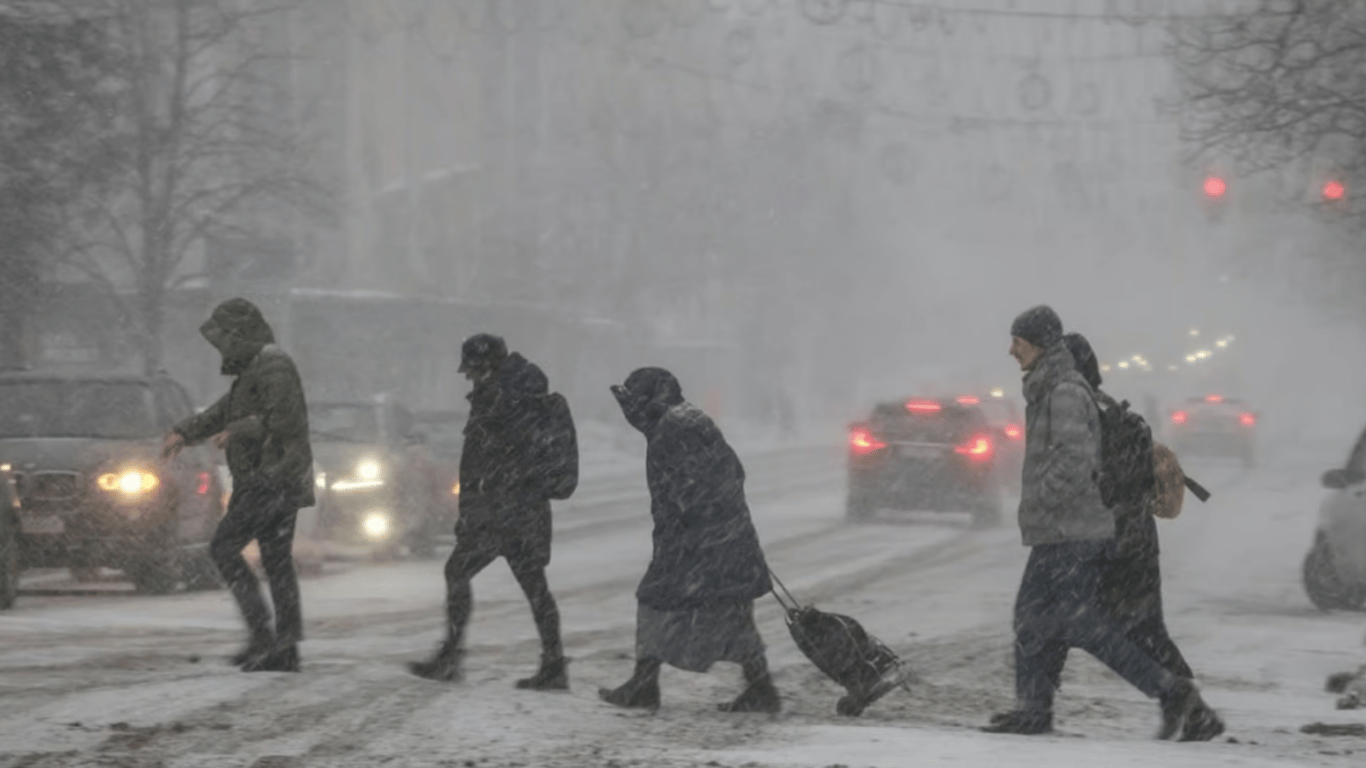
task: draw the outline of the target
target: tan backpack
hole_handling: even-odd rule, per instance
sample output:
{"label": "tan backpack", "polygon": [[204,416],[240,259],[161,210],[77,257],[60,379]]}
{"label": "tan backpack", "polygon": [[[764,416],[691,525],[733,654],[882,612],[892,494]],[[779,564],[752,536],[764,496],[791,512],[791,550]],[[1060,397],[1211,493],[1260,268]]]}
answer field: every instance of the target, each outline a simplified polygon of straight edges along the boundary
{"label": "tan backpack", "polygon": [[1163,519],[1174,519],[1180,515],[1182,511],[1186,487],[1186,477],[1174,452],[1164,444],[1154,442],[1153,450],[1155,485],[1152,509],[1154,516]]}

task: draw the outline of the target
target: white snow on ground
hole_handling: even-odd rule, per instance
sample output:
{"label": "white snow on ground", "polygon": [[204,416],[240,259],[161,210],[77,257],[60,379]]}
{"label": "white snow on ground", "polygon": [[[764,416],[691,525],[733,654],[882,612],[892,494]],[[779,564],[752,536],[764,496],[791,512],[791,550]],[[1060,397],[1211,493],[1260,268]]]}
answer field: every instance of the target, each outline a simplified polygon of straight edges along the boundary
{"label": "white snow on ground", "polygon": [[477,578],[466,683],[448,686],[408,678],[401,662],[423,656],[441,638],[441,561],[338,565],[303,583],[308,630],[302,675],[243,675],[220,662],[241,638],[227,595],[22,597],[15,611],[0,617],[0,765],[332,766],[369,765],[672,766],[1003,766],[1221,766],[1361,765],[1366,738],[1310,736],[1298,730],[1309,722],[1366,724],[1366,712],[1338,712],[1321,686],[1326,675],[1364,662],[1362,616],[1314,611],[1299,586],[1299,564],[1310,542],[1319,499],[1317,475],[1341,456],[1272,457],[1252,473],[1221,463],[1192,463],[1187,469],[1216,493],[1208,505],[1189,500],[1182,518],[1162,524],[1169,625],[1199,674],[1207,698],[1229,720],[1229,737],[1209,744],[1156,744],[1157,708],[1082,653],[1073,654],[1058,703],[1059,736],[991,737],[975,730],[991,713],[1010,704],[1009,633],[1011,603],[1026,553],[1013,527],[971,532],[964,517],[918,514],[857,526],[843,526],[839,452],[831,449],[824,464],[806,458],[766,459],[750,448],[752,507],[772,565],[800,598],[852,616],[906,657],[923,679],[908,692],[894,692],[853,721],[833,715],[841,690],[817,672],[789,640],[774,601],[761,600],[758,615],[786,710],[777,717],[721,714],[713,706],[738,692],[738,671],[722,666],[707,676],[665,670],[663,708],[656,714],[620,711],[598,702],[595,689],[620,683],[631,671],[635,584],[650,554],[643,478],[605,474],[585,484],[574,505],[556,505],[558,537],[549,577],[561,607],[574,689],[565,695],[513,691],[512,682],[535,668],[538,645],[525,601],[501,562]]}

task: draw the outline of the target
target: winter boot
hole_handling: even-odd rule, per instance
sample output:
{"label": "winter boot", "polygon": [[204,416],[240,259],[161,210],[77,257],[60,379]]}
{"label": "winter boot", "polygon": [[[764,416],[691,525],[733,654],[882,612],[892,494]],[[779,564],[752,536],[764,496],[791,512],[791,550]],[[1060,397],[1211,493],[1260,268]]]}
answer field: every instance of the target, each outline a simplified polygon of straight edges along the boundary
{"label": "winter boot", "polygon": [[431,659],[418,662],[409,662],[407,666],[410,673],[418,677],[439,682],[461,682],[463,678],[462,663],[464,653],[449,642],[443,644]]}
{"label": "winter boot", "polygon": [[772,681],[764,659],[760,658],[743,666],[747,687],[736,699],[729,703],[718,705],[718,709],[723,712],[743,712],[776,714],[782,709],[778,692]]}
{"label": "winter boot", "polygon": [[241,668],[242,672],[300,672],[300,664],[297,645],[291,644],[276,647],[269,651],[252,657],[242,664]]}
{"label": "winter boot", "polygon": [[275,644],[275,638],[269,630],[253,631],[247,645],[230,658],[230,664],[240,667],[252,658],[267,654]]}
{"label": "winter boot", "polygon": [[1053,733],[1053,716],[1051,711],[1036,711],[1015,710],[993,715],[988,725],[983,727],[979,730],[987,733],[1025,735],[1037,735]]}
{"label": "winter boot", "polygon": [[545,691],[554,690],[568,690],[567,669],[568,660],[563,657],[553,659],[542,658],[541,667],[534,676],[516,681],[515,685],[516,689]]}
{"label": "winter boot", "polygon": [[637,662],[634,674],[627,682],[615,689],[599,688],[599,698],[608,703],[622,708],[658,709],[660,705],[660,697],[659,678],[660,662],[653,660],[643,660]]}
{"label": "winter boot", "polygon": [[1162,713],[1162,723],[1157,738],[1161,740],[1172,740],[1182,733],[1188,722],[1200,711],[1208,708],[1204,703],[1193,681],[1186,678],[1178,678],[1174,686],[1159,699]]}
{"label": "winter boot", "polygon": [[1225,724],[1215,711],[1202,701],[1185,721],[1178,740],[1183,742],[1198,741],[1209,741],[1224,733],[1225,729]]}

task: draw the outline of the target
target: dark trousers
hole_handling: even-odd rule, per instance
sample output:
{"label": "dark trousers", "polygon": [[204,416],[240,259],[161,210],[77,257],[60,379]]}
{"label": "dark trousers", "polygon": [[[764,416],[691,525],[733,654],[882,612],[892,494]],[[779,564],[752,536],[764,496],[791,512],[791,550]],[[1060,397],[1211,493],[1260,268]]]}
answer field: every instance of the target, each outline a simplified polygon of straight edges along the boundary
{"label": "dark trousers", "polygon": [[1125,629],[1127,637],[1151,658],[1178,678],[1194,678],[1194,673],[1169,633],[1165,623],[1161,592],[1161,575],[1156,548],[1136,554],[1114,557],[1107,565],[1103,588],[1108,610],[1115,621]]}
{"label": "dark trousers", "polygon": [[[302,640],[302,621],[298,580],[292,557],[292,549],[297,509],[287,491],[261,483],[248,481],[235,485],[226,514],[220,522],[210,545],[210,554],[238,605],[253,639],[273,635],[279,645],[292,645]],[[258,542],[263,567],[267,576],[275,612],[273,633],[270,610],[265,603],[257,580],[241,552],[252,539]]]}
{"label": "dark trousers", "polygon": [[549,589],[545,571],[550,559],[551,527],[549,501],[532,501],[513,511],[509,518],[481,524],[473,515],[465,515],[470,508],[462,499],[462,520],[456,527],[456,546],[445,566],[447,593],[448,649],[463,649],[464,633],[472,611],[473,598],[471,579],[498,558],[505,558],[530,604],[534,621],[541,641],[543,659],[556,662],[563,657],[558,607]]}
{"label": "dark trousers", "polygon": [[1032,547],[1015,606],[1015,646],[1017,707],[1027,711],[1050,711],[1069,648],[1086,650],[1148,696],[1155,699],[1168,691],[1177,679],[1130,640],[1125,631],[1106,609],[1100,592],[1108,547],[1106,542],[1075,542]]}

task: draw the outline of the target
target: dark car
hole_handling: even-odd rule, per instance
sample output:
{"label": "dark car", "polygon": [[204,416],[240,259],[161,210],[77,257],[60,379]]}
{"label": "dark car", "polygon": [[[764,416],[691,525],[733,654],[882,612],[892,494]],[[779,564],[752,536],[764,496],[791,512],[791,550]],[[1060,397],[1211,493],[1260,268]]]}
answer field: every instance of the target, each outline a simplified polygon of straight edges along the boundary
{"label": "dark car", "polygon": [[847,519],[856,522],[868,520],[880,509],[971,513],[975,527],[989,527],[1001,523],[1004,491],[997,465],[997,443],[989,420],[978,406],[961,404],[954,398],[914,398],[904,401],[879,403],[865,421],[852,424],[849,432]]}
{"label": "dark car", "polygon": [[1343,467],[1330,470],[1323,475],[1322,483],[1330,492],[1321,505],[1313,544],[1303,563],[1303,583],[1310,600],[1322,610],[1359,610],[1366,606],[1366,430],[1358,438]]}
{"label": "dark car", "polygon": [[415,437],[413,415],[406,407],[386,396],[368,400],[309,403],[309,418],[314,458],[321,471],[318,483],[318,509],[326,538],[342,546],[355,548],[381,559],[397,556],[406,549],[410,554],[431,554],[439,526],[432,521],[444,516],[443,499],[437,499],[414,452]]}
{"label": "dark car", "polygon": [[1166,442],[1180,457],[1193,456],[1239,459],[1246,467],[1254,466],[1256,458],[1256,428],[1259,416],[1240,400],[1215,394],[1190,400],[1170,413],[1166,431]]}
{"label": "dark car", "polygon": [[92,578],[104,567],[120,569],[142,592],[165,593],[183,580],[190,589],[217,586],[217,575],[206,550],[223,510],[211,447],[191,447],[169,464],[160,458],[161,441],[171,425],[193,412],[185,389],[168,377],[111,374],[106,372],[30,372],[0,374],[0,461],[11,466],[19,499],[17,553],[20,568],[67,568],[78,581]]}

